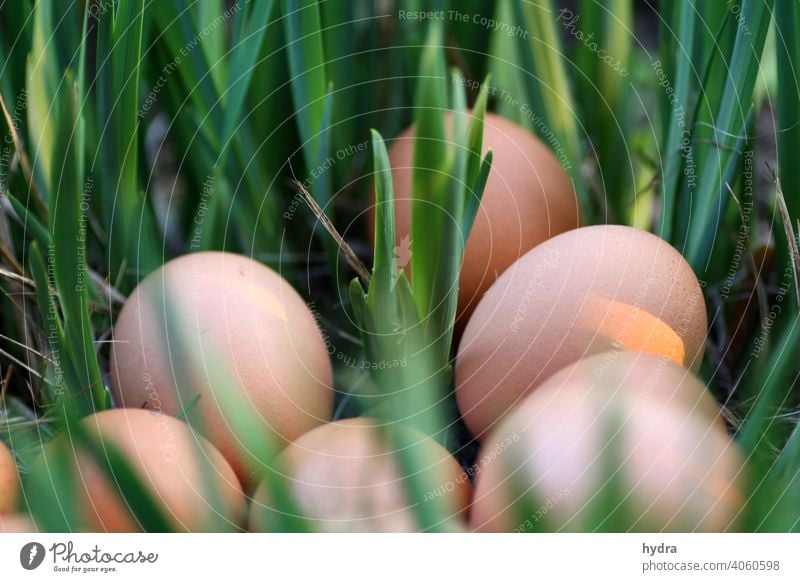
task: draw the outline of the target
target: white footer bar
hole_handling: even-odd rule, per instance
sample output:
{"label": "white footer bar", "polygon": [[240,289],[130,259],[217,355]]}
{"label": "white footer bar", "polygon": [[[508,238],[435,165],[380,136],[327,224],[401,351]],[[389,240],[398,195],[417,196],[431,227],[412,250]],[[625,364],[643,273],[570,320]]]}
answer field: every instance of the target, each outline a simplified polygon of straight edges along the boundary
{"label": "white footer bar", "polygon": [[203,581],[223,576],[259,576],[259,580],[391,581],[472,580],[479,582],[499,582],[512,579],[533,580],[685,580],[730,582],[735,580],[800,581],[800,536],[788,534],[739,534],[717,535],[693,534],[573,534],[491,535],[469,534],[408,535],[174,534],[74,534],[0,534],[0,580],[166,580],[173,576],[198,575]]}

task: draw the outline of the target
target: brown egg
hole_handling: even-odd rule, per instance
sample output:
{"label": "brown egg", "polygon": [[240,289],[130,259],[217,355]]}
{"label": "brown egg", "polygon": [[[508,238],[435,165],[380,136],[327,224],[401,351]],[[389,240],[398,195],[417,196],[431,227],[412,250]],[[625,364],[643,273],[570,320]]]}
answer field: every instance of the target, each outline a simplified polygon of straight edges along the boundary
{"label": "brown egg", "polygon": [[27,515],[19,514],[0,514],[0,533],[37,533],[37,529],[31,520]]}
{"label": "brown egg", "polygon": [[[124,457],[154,501],[159,504],[163,515],[176,531],[235,531],[241,526],[246,515],[246,499],[235,473],[219,451],[183,422],[162,413],[140,409],[113,409],[94,414],[80,421],[84,427],[97,438],[100,445],[112,447]],[[88,451],[78,449],[75,454],[75,445],[63,434],[46,446],[34,469],[33,479],[48,480],[49,466],[60,455],[72,455],[76,474],[76,486],[79,504],[83,509],[81,530],[96,532],[136,532],[142,529],[129,509],[118,484],[109,479],[105,470],[96,463]]]}
{"label": "brown egg", "polygon": [[[576,198],[570,179],[550,149],[530,132],[495,114],[487,113],[485,118],[484,152],[493,149],[493,164],[475,222],[467,242],[460,277],[458,306],[459,324],[462,329],[481,297],[501,273],[532,248],[551,237],[579,226],[579,212]],[[416,248],[411,238],[411,216],[414,131],[412,126],[393,140],[389,151],[396,202],[396,229],[399,268],[407,265],[412,253],[428,251]]]}
{"label": "brown egg", "polygon": [[743,506],[744,460],[722,424],[708,410],[714,403],[689,372],[651,355],[621,353],[611,362],[601,353],[565,368],[528,395],[522,404],[505,418],[484,445],[484,450],[496,453],[478,472],[470,526],[475,531],[582,531],[598,529],[618,531],[723,531],[735,529]]}
{"label": "brown egg", "polygon": [[15,509],[19,493],[19,478],[16,463],[11,453],[4,444],[0,441],[0,514],[11,512]]}
{"label": "brown egg", "polygon": [[[406,491],[408,480],[403,477],[391,446],[381,441],[376,421],[362,418],[334,422],[317,428],[301,437],[284,450],[279,460],[286,472],[289,488],[300,512],[308,518],[312,529],[329,532],[406,532],[418,530],[414,509],[409,503]],[[458,463],[444,448],[431,438],[408,429],[414,443],[410,452],[421,456],[436,480],[436,487],[424,495],[424,503],[444,502],[448,514],[453,518],[447,525],[457,529],[468,506],[471,490],[469,480]],[[250,530],[272,530],[275,520],[266,485],[262,484],[257,491],[251,509]]]}
{"label": "brown egg", "polygon": [[[228,253],[204,252],[176,258],[146,278],[132,293],[116,321],[110,369],[114,397],[120,406],[153,408],[178,417],[186,408],[194,424],[197,419],[207,437],[223,454],[245,483],[255,459],[242,449],[232,429],[231,409],[222,406],[234,404],[231,395],[256,412],[279,444],[284,444],[331,418],[333,398],[331,362],[314,316],[296,291],[273,270],[246,257]],[[221,369],[229,381],[219,381],[216,369]]]}
{"label": "brown egg", "polygon": [[690,266],[674,248],[653,234],[623,226],[604,225],[580,228],[552,238],[529,252],[504,273],[486,294],[471,319],[460,342],[455,372],[458,404],[467,426],[479,438],[527,393],[560,369],[586,356],[615,349],[655,354],[695,371],[701,363],[707,329],[705,304],[700,286]]}

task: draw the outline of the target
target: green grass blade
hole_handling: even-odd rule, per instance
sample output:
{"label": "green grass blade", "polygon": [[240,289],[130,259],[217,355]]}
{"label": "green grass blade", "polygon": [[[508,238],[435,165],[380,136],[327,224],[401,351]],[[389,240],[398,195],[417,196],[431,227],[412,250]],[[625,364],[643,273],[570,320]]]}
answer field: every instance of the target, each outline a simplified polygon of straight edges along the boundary
{"label": "green grass blade", "polygon": [[[472,111],[472,116],[468,127],[467,138],[468,155],[467,182],[470,186],[478,181],[483,165],[483,156],[482,152],[483,146],[484,121],[488,97],[488,90],[491,81],[491,77],[487,77],[482,84],[480,92]],[[467,199],[472,199],[472,194],[468,192]]]}
{"label": "green grass blade", "polygon": [[466,197],[464,207],[463,234],[464,241],[467,240],[476,216],[489,175],[493,154],[491,150],[483,158],[483,141],[484,121],[491,78],[487,77],[483,83],[472,111],[472,117],[468,129],[467,142],[469,150],[468,159]]}
{"label": "green grass blade", "polygon": [[229,69],[222,136],[222,150],[218,164],[225,167],[225,155],[237,124],[241,123],[243,108],[253,75],[255,71],[255,65],[263,44],[264,38],[273,10],[273,0],[256,0],[251,7],[249,17],[245,18],[242,12],[238,22],[241,28],[240,35],[235,36],[230,58],[231,62]]}
{"label": "green grass blade", "polygon": [[140,82],[142,57],[142,42],[145,17],[144,0],[120,0],[113,12],[101,13],[98,36],[98,111],[100,118],[99,154],[100,167],[96,171],[100,188],[105,229],[109,236],[109,265],[112,279],[116,280],[123,267],[134,276],[124,278],[123,287],[130,287],[161,263],[161,252],[150,207],[142,195],[138,183]]}
{"label": "green grass blade", "polygon": [[225,57],[227,50],[227,30],[225,26],[214,25],[220,15],[224,13],[227,3],[223,0],[204,0],[200,2],[192,2],[188,4],[195,18],[194,30],[202,31],[204,28],[211,31],[204,36],[201,45],[206,60],[210,65],[208,70],[217,92],[222,93],[225,87],[226,80],[230,77]]}
{"label": "green grass blade", "polygon": [[37,243],[33,242],[29,248],[29,269],[36,286],[37,299],[42,318],[43,329],[47,330],[50,350],[49,358],[47,364],[49,373],[44,373],[44,400],[42,404],[45,410],[53,410],[59,415],[63,409],[69,413],[76,413],[77,405],[71,397],[69,387],[78,385],[78,376],[74,370],[67,354],[62,351],[62,347],[67,344],[63,327],[54,297],[55,290],[46,270],[44,259]]}
{"label": "green grass blade", "polygon": [[23,228],[27,234],[43,248],[47,248],[50,244],[51,238],[49,230],[10,190],[7,194],[10,203],[20,219]]}
{"label": "green grass blade", "polygon": [[[688,117],[691,110],[691,82],[694,69],[693,54],[693,43],[695,36],[695,25],[696,19],[695,0],[687,0],[677,4],[678,16],[677,28],[678,34],[676,50],[670,52],[671,62],[674,66],[674,104],[668,99],[662,101],[667,121],[661,154],[662,164],[661,193],[662,209],[658,232],[659,236],[669,241],[673,241],[674,223],[684,157],[681,152],[680,147],[683,132],[690,129],[692,118]],[[665,46],[672,44],[664,42]]]}
{"label": "green grass blade", "polygon": [[45,199],[49,198],[51,179],[50,174],[54,149],[53,141],[57,112],[52,109],[57,106],[56,97],[59,81],[59,73],[56,67],[58,60],[55,54],[55,44],[49,41],[55,37],[53,25],[53,10],[49,2],[38,3],[34,16],[32,50],[27,59],[27,115],[33,171],[38,188]]}
{"label": "green grass blade", "polygon": [[[431,301],[428,306],[423,324],[424,332],[435,362],[447,363],[450,353],[458,300],[458,282],[468,233],[463,233],[459,227],[463,223],[468,189],[468,157],[482,140],[482,127],[474,134],[472,144],[467,141],[468,114],[464,87],[456,84],[458,72],[453,70],[451,135],[447,139],[452,140],[448,153],[448,162],[444,174],[448,179],[432,195],[438,214],[437,232],[428,234],[435,236],[436,250],[432,252],[433,284],[430,294]],[[481,197],[483,192],[476,192],[474,196]],[[418,289],[415,282],[414,286],[415,294]]]}
{"label": "green grass blade", "polygon": [[[800,165],[796,160],[800,147],[800,59],[800,6],[797,2],[779,1],[776,4],[775,25],[778,74],[777,111],[778,167],[781,185],[792,224],[800,217]],[[776,246],[780,259],[780,264],[784,265],[788,263],[787,242],[779,232]]]}
{"label": "green grass blade", "polygon": [[393,185],[390,162],[384,141],[379,133],[373,129],[372,134],[372,147],[374,162],[375,188],[375,239],[373,265],[373,276],[369,285],[368,306],[373,313],[380,314],[384,324],[380,333],[391,333],[393,324],[396,320],[395,307],[396,303],[392,293],[397,273],[397,260],[395,246],[395,219]]}
{"label": "green grass blade", "polygon": [[308,168],[314,168],[317,161],[319,134],[324,113],[324,102],[328,89],[325,71],[325,63],[321,32],[321,22],[318,3],[314,0],[283,0],[283,16],[288,55],[292,80],[292,86],[299,130],[304,143],[304,157]]}
{"label": "green grass blade", "polygon": [[[371,123],[369,109],[362,103],[375,97],[365,89],[370,85],[361,84],[371,81],[373,72],[363,61],[365,56],[359,52],[361,46],[357,29],[361,24],[358,12],[363,10],[376,11],[381,8],[367,5],[359,6],[352,2],[335,2],[325,1],[320,4],[324,55],[326,59],[326,73],[328,82],[336,88],[336,97],[333,104],[331,119],[331,141],[340,147],[356,143],[356,137],[358,130],[369,128]],[[347,178],[356,156],[347,156],[342,160],[338,159],[332,170],[334,183],[341,183]]]}
{"label": "green grass blade", "polygon": [[[202,201],[199,192],[210,175],[221,176],[224,171],[229,188],[243,198],[243,203],[234,205],[235,225],[243,247],[253,252],[274,252],[281,243],[276,219],[277,209],[272,171],[283,163],[275,164],[271,151],[262,153],[258,146],[265,136],[271,135],[272,128],[255,138],[256,124],[242,122],[242,117],[247,100],[237,109],[238,92],[259,81],[249,72],[234,70],[238,65],[228,64],[229,74],[240,80],[233,88],[228,108],[209,73],[210,65],[203,50],[196,50],[204,37],[195,31],[191,16],[178,1],[152,3],[149,8],[157,32],[155,43],[159,50],[149,51],[153,58],[154,78],[149,79],[152,86],[160,81],[165,85],[159,96],[159,103],[173,119],[179,146],[187,151],[186,167],[197,189],[193,199],[198,211]],[[250,19],[243,13],[241,3],[237,3],[227,10],[216,15],[211,24],[221,29],[229,19],[236,18],[236,30],[257,29],[262,13]],[[249,37],[245,45],[234,47],[231,58],[241,59],[242,66],[247,65],[257,34]],[[217,200],[212,210],[218,214],[211,222],[227,225],[230,207]],[[218,229],[204,237],[204,244],[221,244]],[[223,135],[226,126],[230,132],[228,141]],[[165,61],[178,66],[163,66]],[[225,121],[226,114],[235,121]],[[268,63],[274,66],[274,56]]]}
{"label": "green grass blade", "polygon": [[48,253],[52,253],[54,283],[58,291],[67,345],[61,346],[72,360],[79,375],[80,385],[72,388],[81,394],[88,393],[91,404],[88,410],[105,408],[107,397],[94,346],[94,335],[89,314],[86,235],[88,219],[82,210],[84,181],[78,172],[82,165],[79,160],[83,153],[77,150],[76,129],[78,124],[73,107],[73,96],[71,84],[67,83],[60,95],[60,110],[62,115],[59,120],[51,174],[57,189],[52,198],[50,212],[52,219],[52,246]]}
{"label": "green grass blade", "polygon": [[[779,455],[774,461],[770,458],[763,463],[763,470],[755,474],[765,476],[758,483],[751,510],[751,525],[747,531],[791,532],[800,532],[800,470],[800,425],[796,425]],[[793,386],[797,385],[798,379],[795,375]]]}
{"label": "green grass blade", "polygon": [[[164,1],[151,3],[148,7],[151,18],[155,24],[157,32],[156,39],[165,45],[168,58],[179,61],[179,65],[175,69],[185,93],[181,108],[190,104],[204,122],[198,129],[214,150],[219,152],[220,144],[220,136],[223,120],[222,112],[219,106],[220,99],[209,71],[211,67],[206,59],[204,50],[196,50],[202,40],[195,30],[191,13],[181,0]],[[159,74],[165,71],[163,61],[158,64]]]}
{"label": "green grass blade", "polygon": [[[498,87],[508,92],[508,95],[518,98],[523,96],[529,99],[528,104],[533,111],[544,111],[539,93],[527,96],[528,88],[524,75],[533,73],[529,54],[523,50],[522,44],[509,34],[496,33],[491,34],[489,67]],[[496,102],[496,109],[499,114],[536,133],[535,124],[512,99],[501,99]],[[495,20],[499,22],[515,22],[516,17],[511,0],[500,0],[496,5]]]}
{"label": "green grass blade", "polygon": [[411,258],[411,269],[415,300],[420,314],[428,314],[436,303],[433,294],[437,272],[437,256],[442,252],[439,245],[444,228],[446,204],[441,203],[450,172],[450,164],[447,154],[447,145],[449,138],[445,130],[444,113],[449,109],[448,105],[445,62],[442,50],[443,32],[441,26],[430,26],[420,66],[415,112],[415,123],[416,133],[414,143],[412,201],[411,207],[412,223],[411,244],[433,252],[414,252]]}
{"label": "green grass blade", "polygon": [[528,96],[536,96],[530,100],[534,112],[541,111],[544,124],[535,124],[535,130],[549,146],[553,147],[552,139],[548,139],[548,129],[556,136],[556,143],[565,150],[569,163],[566,169],[572,178],[583,209],[590,209],[588,194],[579,171],[579,163],[582,158],[579,129],[566,67],[568,60],[563,51],[560,34],[556,27],[555,14],[551,0],[514,0],[517,21],[530,33],[524,38],[520,37],[521,42],[527,40],[527,51],[522,47],[519,54],[527,55],[523,60],[530,68],[526,79],[528,83]]}
{"label": "green grass blade", "polygon": [[580,171],[583,156],[579,128],[566,66],[569,61],[561,46],[560,33],[556,25],[557,14],[549,0],[500,0],[496,5],[495,21],[517,26],[528,34],[510,35],[498,28],[491,35],[489,67],[497,85],[497,109],[499,113],[535,133],[553,152],[571,178],[580,204],[581,214],[585,222],[591,223],[596,212],[595,203],[589,196],[589,190]]}
{"label": "green grass blade", "polygon": [[775,417],[785,411],[790,403],[790,396],[786,388],[793,386],[795,382],[788,382],[789,377],[796,373],[797,353],[800,342],[800,320],[796,316],[790,326],[786,328],[781,338],[772,346],[770,358],[766,366],[759,370],[751,380],[751,385],[757,388],[754,404],[737,436],[738,441],[746,451],[752,454],[769,456],[773,445],[786,442],[786,435],[781,435],[783,428],[781,423],[775,421]]}
{"label": "green grass blade", "polygon": [[719,108],[714,118],[714,128],[710,131],[697,131],[695,140],[710,141],[715,147],[702,148],[705,152],[697,161],[699,173],[697,190],[694,194],[687,243],[684,249],[684,254],[691,265],[701,273],[710,254],[708,243],[708,232],[716,232],[724,214],[720,198],[725,177],[724,173],[732,158],[740,156],[735,151],[737,143],[747,131],[747,119],[759,66],[759,59],[762,54],[775,0],[742,0],[740,20],[748,27],[738,27],[725,81]]}
{"label": "green grass blade", "polygon": [[[332,175],[328,170],[330,163],[331,122],[333,105],[333,87],[326,81],[326,64],[321,29],[320,9],[317,0],[283,0],[284,30],[296,121],[298,127],[307,178],[305,183],[317,203],[332,221],[334,208],[331,203]],[[337,251],[330,238],[324,236],[323,241],[331,266],[336,264]]]}
{"label": "green grass blade", "polygon": [[[559,10],[556,20],[562,30],[575,37],[575,60],[579,70],[574,76],[576,84],[576,100],[581,106],[581,121],[591,136],[606,207],[610,214],[610,220],[620,223],[629,223],[634,202],[633,182],[634,174],[633,161],[630,151],[630,137],[632,133],[632,115],[629,91],[631,84],[629,75],[631,47],[634,36],[633,27],[633,0],[610,0],[601,3],[594,0],[581,0],[575,15],[568,9]],[[587,39],[581,42],[579,33]]]}
{"label": "green grass blade", "polygon": [[[73,451],[63,440],[55,454],[44,456],[35,461],[32,477],[25,480],[23,485],[32,517],[40,531],[59,533],[74,531],[80,527],[82,507],[78,505],[77,488],[73,459]],[[38,464],[44,462],[44,469]],[[42,475],[36,475],[40,470]]]}
{"label": "green grass blade", "polygon": [[34,3],[30,0],[23,0],[12,5],[8,2],[0,6],[0,60],[3,64],[3,73],[0,77],[0,89],[5,96],[18,95],[26,85],[26,72],[27,56],[31,48]]}
{"label": "green grass blade", "polygon": [[[105,475],[111,487],[123,501],[125,506],[131,513],[137,524],[146,532],[158,532],[167,533],[173,530],[170,523],[164,514],[155,496],[151,493],[146,484],[123,455],[111,442],[92,435],[78,422],[73,422],[67,432],[79,449],[87,451]],[[71,444],[67,448],[66,458],[71,458],[74,450]]]}
{"label": "green grass blade", "polygon": [[[331,134],[330,127],[333,111],[333,86],[330,85],[323,101],[323,113],[321,121],[317,143],[317,168],[324,168],[330,158],[329,153],[331,149]],[[318,203],[324,202],[329,206],[327,211],[330,215],[334,208],[330,204],[332,176],[327,172],[323,172],[323,175],[314,180],[315,187],[314,194]]]}

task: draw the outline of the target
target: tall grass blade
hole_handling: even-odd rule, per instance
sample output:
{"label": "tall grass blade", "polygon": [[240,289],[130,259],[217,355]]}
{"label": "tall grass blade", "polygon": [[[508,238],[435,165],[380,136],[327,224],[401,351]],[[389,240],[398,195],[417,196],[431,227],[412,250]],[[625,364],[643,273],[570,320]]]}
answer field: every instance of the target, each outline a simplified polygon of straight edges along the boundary
{"label": "tall grass blade", "polygon": [[100,117],[99,156],[101,166],[95,171],[100,185],[105,228],[109,238],[109,264],[112,280],[116,280],[125,267],[124,287],[130,287],[160,264],[161,246],[158,242],[151,208],[142,194],[138,183],[140,82],[142,57],[142,39],[146,13],[143,0],[120,0],[113,11],[101,12],[98,37],[98,112]]}
{"label": "tall grass blade", "polygon": [[[283,0],[283,18],[292,88],[296,114],[296,120],[303,146],[303,156],[307,172],[312,176],[311,191],[321,207],[326,208],[330,194],[330,177],[327,171],[320,171],[328,157],[328,127],[330,123],[331,91],[326,76],[325,58],[322,40],[320,10],[317,0]],[[319,171],[319,177],[313,177]]]}
{"label": "tall grass blade", "polygon": [[66,83],[60,94],[60,111],[51,174],[57,190],[53,192],[50,209],[52,236],[52,246],[49,250],[54,282],[59,294],[60,306],[63,317],[66,345],[60,347],[72,358],[79,377],[79,386],[72,387],[81,396],[88,395],[92,404],[88,409],[105,409],[108,399],[100,371],[94,344],[94,335],[89,313],[89,282],[86,263],[87,218],[82,210],[84,202],[84,181],[78,172],[82,165],[79,159],[85,154],[77,150],[76,131],[78,121],[75,115],[71,83]]}
{"label": "tall grass blade", "polygon": [[665,46],[675,46],[676,50],[664,49],[670,52],[671,63],[674,67],[673,80],[674,92],[671,98],[666,90],[661,101],[666,121],[665,133],[661,150],[661,215],[657,233],[665,240],[672,241],[678,196],[681,189],[679,182],[682,175],[684,155],[681,146],[681,141],[686,131],[690,131],[692,120],[690,113],[692,109],[692,82],[695,69],[693,58],[694,48],[696,13],[694,0],[677,3],[674,9],[678,11],[677,32],[678,36],[675,43],[667,42],[667,38],[662,39]]}
{"label": "tall grass blade", "polygon": [[[784,192],[790,219],[793,224],[800,216],[800,165],[796,161],[800,146],[800,58],[800,5],[796,2],[778,1],[775,6],[775,22],[778,75],[777,102],[777,123],[776,130],[778,142],[778,165],[781,188]],[[784,265],[789,261],[786,251],[788,241],[783,241],[778,228],[778,241],[776,245],[780,259],[780,264]]]}
{"label": "tall grass blade", "polygon": [[710,254],[709,234],[718,231],[726,205],[723,199],[725,173],[731,162],[740,156],[741,152],[736,150],[737,143],[745,136],[748,128],[747,121],[760,60],[772,14],[774,0],[742,0],[740,22],[745,24],[737,28],[733,50],[729,60],[719,107],[713,119],[714,127],[707,131],[696,131],[694,140],[703,142],[708,141],[714,146],[703,148],[699,151],[697,189],[693,198],[687,243],[683,250],[688,262],[701,273]]}
{"label": "tall grass blade", "polygon": [[591,135],[594,153],[597,160],[606,207],[610,215],[610,221],[629,224],[634,203],[634,159],[631,154],[632,114],[630,99],[630,55],[634,36],[633,23],[633,2],[629,0],[610,0],[601,3],[594,0],[580,0],[575,16],[568,10],[560,10],[556,19],[564,31],[574,35],[582,34],[585,39],[591,34],[591,41],[575,39],[575,60],[580,70],[575,73],[577,101],[581,104],[581,121]]}

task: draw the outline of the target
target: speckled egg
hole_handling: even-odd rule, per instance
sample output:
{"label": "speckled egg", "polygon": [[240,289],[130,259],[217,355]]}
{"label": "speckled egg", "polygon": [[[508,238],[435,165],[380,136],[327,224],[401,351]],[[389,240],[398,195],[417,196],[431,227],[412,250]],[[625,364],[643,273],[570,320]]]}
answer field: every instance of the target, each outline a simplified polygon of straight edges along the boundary
{"label": "speckled egg", "polygon": [[114,397],[121,406],[160,410],[174,417],[185,413],[229,461],[245,483],[258,462],[238,441],[233,427],[236,407],[247,406],[260,416],[266,434],[271,433],[277,444],[284,444],[331,418],[333,398],[331,362],[316,319],[298,293],[275,271],[249,258],[229,253],[205,252],[183,256],[171,261],[147,277],[130,295],[117,319],[114,329],[110,371]]}
{"label": "speckled egg", "polygon": [[[284,450],[279,459],[279,464],[286,472],[286,483],[299,511],[306,517],[314,530],[329,532],[407,532],[420,530],[406,492],[410,481],[399,468],[394,447],[384,441],[375,420],[361,418],[339,421],[319,427],[301,437]],[[418,432],[407,428],[410,439],[409,454],[417,454],[424,462],[434,482],[430,491],[425,494],[423,503],[442,503],[448,518],[448,528],[454,530],[463,525],[471,493],[469,479],[455,459],[436,441]],[[274,529],[277,522],[266,484],[262,484],[256,492],[251,509],[250,528],[256,532]]]}
{"label": "speckled egg", "polygon": [[707,327],[705,303],[699,283],[690,266],[674,248],[661,239],[647,232],[623,226],[602,225],[576,229],[548,240],[530,251],[504,273],[482,299],[460,341],[455,371],[457,401],[464,420],[473,434],[479,438],[524,396],[558,370],[584,357],[613,349],[653,354],[695,371],[701,363]]}
{"label": "speckled egg", "polygon": [[470,527],[475,531],[686,531],[718,532],[736,529],[745,500],[743,485],[745,473],[744,458],[716,414],[708,414],[715,403],[690,372],[655,356],[620,352],[612,361],[603,353],[572,364],[543,383],[497,426],[481,449],[495,453],[478,474]]}
{"label": "speckled egg", "polygon": [[[576,196],[570,180],[559,161],[545,144],[525,129],[495,114],[487,113],[485,117],[484,140],[484,154],[491,148],[493,152],[493,163],[476,219],[467,242],[460,277],[457,325],[462,328],[482,296],[499,275],[530,249],[551,237],[579,226],[579,213]],[[399,267],[405,267],[414,252],[426,252],[426,248],[416,248],[411,236],[411,212],[414,133],[413,126],[398,136],[389,148],[396,202],[396,229]]]}
{"label": "speckled egg", "polygon": [[[220,452],[183,422],[167,415],[142,409],[111,409],[84,418],[81,423],[100,446],[114,450],[122,456],[158,507],[172,529],[179,531],[235,531],[242,526],[247,510],[244,492],[233,470]],[[107,473],[81,445],[69,441],[67,436],[62,434],[46,445],[40,458],[36,461],[30,478],[47,484],[51,465],[66,454],[73,459],[78,506],[82,508],[81,523],[76,524],[78,530],[96,532],[134,532],[143,530],[145,525],[137,521],[125,500],[124,477],[110,479]]]}

